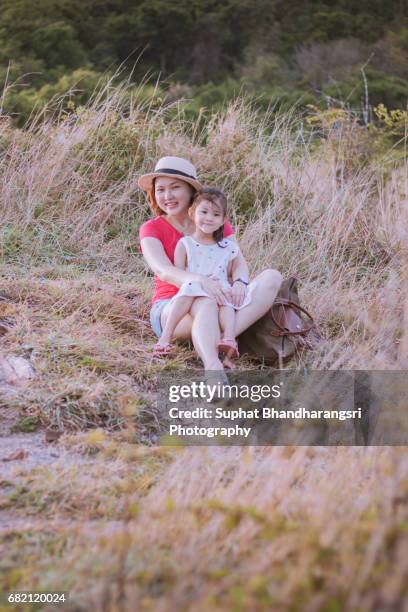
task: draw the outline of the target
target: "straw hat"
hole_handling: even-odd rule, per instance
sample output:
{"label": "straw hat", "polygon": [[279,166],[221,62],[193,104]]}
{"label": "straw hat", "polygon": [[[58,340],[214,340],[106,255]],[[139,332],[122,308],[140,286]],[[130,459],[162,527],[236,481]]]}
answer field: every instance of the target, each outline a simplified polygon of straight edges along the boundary
{"label": "straw hat", "polygon": [[153,179],[160,176],[175,178],[182,180],[193,186],[197,190],[203,187],[197,178],[196,167],[187,160],[183,158],[166,156],[160,159],[155,166],[154,172],[143,175],[138,179],[138,186],[145,191],[148,191],[152,186]]}

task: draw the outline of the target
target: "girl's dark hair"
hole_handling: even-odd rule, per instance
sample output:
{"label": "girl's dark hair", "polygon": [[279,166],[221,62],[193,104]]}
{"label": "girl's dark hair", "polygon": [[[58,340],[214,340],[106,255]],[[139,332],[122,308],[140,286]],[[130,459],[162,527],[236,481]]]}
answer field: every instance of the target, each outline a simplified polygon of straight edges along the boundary
{"label": "girl's dark hair", "polygon": [[[221,210],[224,218],[226,217],[227,211],[227,199],[225,194],[217,187],[209,187],[205,186],[196,192],[192,202],[191,209],[193,212],[200,202],[205,200],[210,202]],[[214,239],[221,248],[223,248],[220,243],[224,237],[224,222],[213,234]]]}

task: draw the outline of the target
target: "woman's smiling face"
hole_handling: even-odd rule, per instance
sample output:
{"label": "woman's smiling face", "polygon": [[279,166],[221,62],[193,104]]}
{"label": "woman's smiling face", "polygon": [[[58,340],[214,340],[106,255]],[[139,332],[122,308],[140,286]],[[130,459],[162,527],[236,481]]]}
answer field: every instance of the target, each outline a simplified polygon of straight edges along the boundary
{"label": "woman's smiling face", "polygon": [[155,181],[155,199],[160,209],[168,215],[179,215],[187,212],[191,202],[193,191],[192,187],[187,183],[185,181],[168,177],[157,177]]}

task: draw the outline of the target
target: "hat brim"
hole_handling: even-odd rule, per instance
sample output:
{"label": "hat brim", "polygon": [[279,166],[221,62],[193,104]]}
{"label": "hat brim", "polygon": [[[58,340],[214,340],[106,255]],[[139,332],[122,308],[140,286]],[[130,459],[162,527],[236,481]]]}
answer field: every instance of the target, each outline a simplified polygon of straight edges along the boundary
{"label": "hat brim", "polygon": [[186,182],[197,190],[202,189],[202,184],[198,180],[181,175],[164,173],[159,171],[160,172],[151,173],[143,175],[138,179],[138,186],[147,193],[152,187],[153,179],[159,177],[167,177]]}

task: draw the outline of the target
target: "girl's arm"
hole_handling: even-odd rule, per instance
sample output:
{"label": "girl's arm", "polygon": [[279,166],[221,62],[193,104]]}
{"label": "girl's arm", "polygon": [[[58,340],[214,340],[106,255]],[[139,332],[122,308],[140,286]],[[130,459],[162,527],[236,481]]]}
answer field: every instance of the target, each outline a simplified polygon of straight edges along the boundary
{"label": "girl's arm", "polygon": [[187,264],[187,254],[186,249],[184,245],[180,240],[177,244],[175,249],[174,260],[174,265],[178,268],[183,269],[181,270],[186,270]]}
{"label": "girl's arm", "polygon": [[200,282],[205,291],[212,297],[216,299],[217,303],[221,305],[224,303],[225,299],[229,299],[229,294],[221,287],[219,282],[208,277],[197,274],[191,273],[173,265],[167,256],[160,240],[152,237],[146,237],[141,240],[141,244],[143,255],[149,267],[161,280],[179,287],[185,282]]}
{"label": "girl's arm", "polygon": [[238,255],[232,261],[233,265],[232,272],[232,282],[236,279],[241,278],[249,283],[249,269],[246,261],[240,249]]}
{"label": "girl's arm", "polygon": [[241,251],[237,242],[236,235],[232,234],[225,239],[233,241],[237,245],[238,249],[238,253],[237,257],[233,260],[234,264],[234,273],[232,276],[232,280],[239,278],[241,278],[246,281],[249,281],[249,269],[246,261]]}

